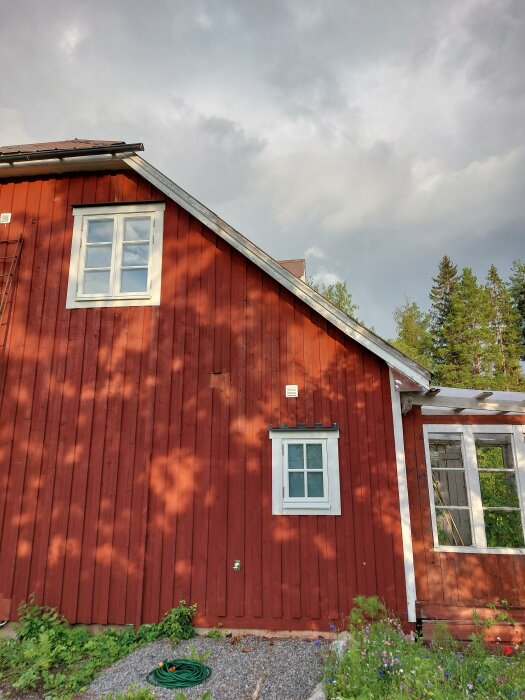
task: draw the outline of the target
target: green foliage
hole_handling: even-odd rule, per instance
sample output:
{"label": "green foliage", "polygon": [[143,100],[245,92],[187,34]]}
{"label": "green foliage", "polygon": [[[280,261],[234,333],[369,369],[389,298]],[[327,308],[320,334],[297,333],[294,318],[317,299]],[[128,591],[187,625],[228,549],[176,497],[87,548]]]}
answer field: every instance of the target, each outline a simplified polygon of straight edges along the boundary
{"label": "green foliage", "polygon": [[518,332],[520,337],[521,359],[525,361],[525,264],[519,260],[515,260],[513,264],[508,287],[514,312],[518,320]]}
{"label": "green foliage", "polygon": [[162,636],[166,636],[171,638],[174,644],[182,640],[189,639],[194,636],[194,628],[192,622],[193,618],[197,610],[197,605],[188,605],[185,600],[181,600],[178,607],[174,608],[167,612],[159,625],[159,631]]}
{"label": "green foliage", "polygon": [[210,630],[209,630],[206,635],[209,638],[213,638],[217,639],[222,638],[222,633],[219,629],[215,628]]}
{"label": "green foliage", "polygon": [[139,688],[136,684],[132,684],[124,693],[110,693],[103,698],[106,700],[155,700],[156,696],[153,691],[147,688]]}
{"label": "green foliage", "polygon": [[377,600],[360,597],[355,600],[356,606],[350,616],[350,641],[341,655],[331,653],[326,664],[326,689],[329,700],[358,700],[387,698],[393,700],[408,698],[434,698],[438,700],[454,700],[467,697],[495,699],[517,696],[525,689],[525,656],[522,650],[513,649],[510,656],[488,652],[477,635],[467,647],[459,647],[449,634],[444,625],[437,628],[431,645],[425,645],[422,640],[404,634],[399,621],[390,616]]}
{"label": "green foliage", "polygon": [[523,388],[523,377],[520,365],[520,356],[522,352],[520,333],[520,319],[517,309],[513,306],[511,296],[509,291],[499,275],[493,264],[488,272],[486,287],[490,300],[489,311],[489,325],[495,341],[496,349],[493,371],[494,377],[492,388],[504,390],[518,390]]}
{"label": "green foliage", "polygon": [[416,302],[406,299],[405,303],[401,306],[395,308],[394,313],[394,318],[397,329],[397,335],[395,340],[390,341],[394,346],[417,362],[429,368],[432,368],[432,336],[429,329],[430,325],[430,314],[422,312]]}
{"label": "green foliage", "polygon": [[[182,600],[178,606],[167,613],[159,624],[141,626],[135,633],[131,628],[123,631],[111,629],[92,636],[85,628],[78,626],[72,627],[53,609],[42,607],[35,604],[34,597],[19,606],[20,621],[17,639],[8,638],[0,640],[0,683],[4,683],[17,691],[43,690],[47,698],[66,698],[83,690],[102,669],[128,654],[140,646],[159,638],[169,636],[175,642],[190,638],[194,633],[192,618],[196,611],[196,605],[188,605]],[[147,700],[152,695],[122,695]],[[138,690],[129,692],[145,693]]]}
{"label": "green foliage", "polygon": [[195,645],[191,643],[189,646],[189,652],[187,657],[192,661],[195,661],[204,664],[208,660],[212,653],[211,651],[206,651],[201,654],[198,652]]}
{"label": "green foliage", "polygon": [[316,284],[311,278],[308,282],[309,286],[334,305],[343,312],[355,319],[358,307],[352,300],[352,296],[347,287],[347,282],[337,282],[333,284]]}

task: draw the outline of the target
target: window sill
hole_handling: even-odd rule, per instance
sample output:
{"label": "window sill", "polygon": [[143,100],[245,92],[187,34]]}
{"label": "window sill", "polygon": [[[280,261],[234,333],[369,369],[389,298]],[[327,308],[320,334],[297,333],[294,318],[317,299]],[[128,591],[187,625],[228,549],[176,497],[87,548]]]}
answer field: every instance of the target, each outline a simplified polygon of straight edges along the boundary
{"label": "window sill", "polygon": [[66,309],[116,307],[139,306],[156,306],[160,305],[160,298],[156,299],[151,295],[143,296],[134,295],[122,297],[83,297],[75,299],[66,303]]}
{"label": "window sill", "polygon": [[440,553],[450,553],[473,554],[485,554],[508,555],[513,555],[517,556],[521,555],[525,555],[525,548],[483,548],[471,546],[434,546],[433,551]]}

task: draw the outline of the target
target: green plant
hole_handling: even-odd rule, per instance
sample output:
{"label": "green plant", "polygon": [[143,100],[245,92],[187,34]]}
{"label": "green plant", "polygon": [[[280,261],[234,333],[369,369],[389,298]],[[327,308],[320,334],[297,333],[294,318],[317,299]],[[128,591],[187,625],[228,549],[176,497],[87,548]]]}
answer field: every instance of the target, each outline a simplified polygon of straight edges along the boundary
{"label": "green plant", "polygon": [[215,628],[210,630],[206,633],[206,637],[211,638],[218,639],[223,637],[222,633],[219,629]]}
{"label": "green plant", "polygon": [[200,654],[193,643],[190,643],[189,647],[189,651],[188,658],[193,661],[198,661],[196,662],[204,663],[208,660],[212,653],[211,651],[207,651]]}
{"label": "green plant", "polygon": [[399,700],[407,698],[433,698],[437,700],[457,700],[466,698],[501,699],[517,696],[525,690],[525,655],[521,649],[506,647],[504,654],[489,651],[477,636],[466,646],[460,647],[452,638],[444,625],[437,628],[431,645],[404,633],[399,621],[389,614],[377,598],[368,599],[361,596],[355,599],[355,606],[349,619],[350,642],[341,654],[331,652],[327,657],[325,682],[329,700],[349,700],[380,699]]}
{"label": "green plant", "polygon": [[104,697],[104,700],[157,700],[155,695],[149,688],[140,688],[135,684],[131,684],[125,692],[121,693],[110,693]]}
{"label": "green plant", "polygon": [[[27,602],[20,605],[18,634],[16,639],[8,638],[0,640],[0,682],[16,691],[38,691],[51,698],[67,698],[76,693],[81,692],[102,669],[128,654],[138,647],[161,637],[169,636],[176,641],[189,638],[194,634],[192,619],[197,607],[181,601],[179,607],[167,612],[161,623],[141,626],[136,632],[131,628],[122,631],[110,629],[98,634],[92,635],[82,626],[71,627],[56,610],[36,605],[33,596]],[[147,700],[152,695],[129,696]]]}
{"label": "green plant", "polygon": [[185,600],[181,600],[178,606],[167,612],[159,625],[159,629],[162,633],[162,636],[167,636],[171,638],[174,644],[182,640],[190,639],[195,633],[192,621],[197,609],[196,604],[188,605]]}

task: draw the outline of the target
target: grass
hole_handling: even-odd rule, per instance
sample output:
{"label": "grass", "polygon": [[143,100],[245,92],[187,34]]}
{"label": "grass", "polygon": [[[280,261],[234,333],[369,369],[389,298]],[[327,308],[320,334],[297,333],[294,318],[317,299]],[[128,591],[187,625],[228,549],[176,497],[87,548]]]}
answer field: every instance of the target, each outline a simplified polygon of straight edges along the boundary
{"label": "grass", "polygon": [[[0,638],[0,684],[6,692],[15,693],[29,691],[41,692],[46,698],[66,699],[83,690],[103,668],[126,656],[139,647],[160,638],[169,637],[176,643],[181,640],[191,638],[194,634],[192,620],[196,610],[196,605],[188,605],[182,600],[178,607],[167,612],[159,624],[143,625],[136,631],[131,628],[121,631],[110,629],[92,636],[83,626],[71,626],[55,609],[42,607],[35,604],[34,599],[19,606],[19,624],[16,638]],[[128,696],[147,699],[146,691],[138,691],[139,695]]]}
{"label": "grass", "polygon": [[340,656],[334,651],[330,652],[326,666],[326,687],[328,700],[358,700],[387,698],[391,700],[433,698],[437,700],[475,699],[525,698],[525,653],[522,649],[505,645],[501,650],[487,650],[479,635],[473,635],[469,644],[461,646],[450,637],[443,625],[430,645],[409,635],[405,635],[398,620],[389,615],[377,598],[357,597],[349,619],[348,642]]}

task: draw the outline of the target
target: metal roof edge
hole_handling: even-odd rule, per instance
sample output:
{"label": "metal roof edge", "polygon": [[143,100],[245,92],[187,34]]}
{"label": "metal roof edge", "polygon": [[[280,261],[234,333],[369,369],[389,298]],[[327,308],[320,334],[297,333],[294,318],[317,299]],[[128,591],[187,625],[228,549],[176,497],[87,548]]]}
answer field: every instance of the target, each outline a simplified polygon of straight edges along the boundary
{"label": "metal roof edge", "polygon": [[184,190],[140,156],[135,154],[123,159],[125,163],[203,223],[242,254],[267,273],[280,284],[349,337],[382,359],[390,366],[398,370],[425,389],[430,386],[431,372],[420,365],[364,326],[345,314],[306,284],[289,272],[270,256],[204,205]]}

